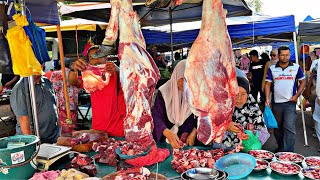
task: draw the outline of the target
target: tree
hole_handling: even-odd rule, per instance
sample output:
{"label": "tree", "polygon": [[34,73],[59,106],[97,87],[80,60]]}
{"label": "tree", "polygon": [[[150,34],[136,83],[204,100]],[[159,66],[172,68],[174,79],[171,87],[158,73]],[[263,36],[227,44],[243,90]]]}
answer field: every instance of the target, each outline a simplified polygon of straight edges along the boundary
{"label": "tree", "polygon": [[264,3],[260,0],[245,0],[249,7],[252,7],[250,8],[254,9],[255,12],[261,12],[263,4]]}

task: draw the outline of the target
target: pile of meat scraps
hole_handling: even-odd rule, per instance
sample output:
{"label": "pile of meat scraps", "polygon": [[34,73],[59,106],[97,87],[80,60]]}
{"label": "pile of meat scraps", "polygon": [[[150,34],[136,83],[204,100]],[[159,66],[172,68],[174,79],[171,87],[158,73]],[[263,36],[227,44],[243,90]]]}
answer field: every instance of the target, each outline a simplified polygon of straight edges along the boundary
{"label": "pile of meat scraps", "polygon": [[96,166],[95,166],[92,158],[84,154],[80,154],[78,155],[72,159],[71,163],[71,167],[79,170],[89,175],[94,177],[97,173],[97,169]]}
{"label": "pile of meat scraps", "polygon": [[171,163],[172,164],[172,168],[181,174],[182,173],[192,168],[201,167],[213,168],[214,165],[217,160],[225,155],[225,154],[223,149],[209,150],[199,150],[195,148],[187,150],[177,149],[173,149],[173,159]]}

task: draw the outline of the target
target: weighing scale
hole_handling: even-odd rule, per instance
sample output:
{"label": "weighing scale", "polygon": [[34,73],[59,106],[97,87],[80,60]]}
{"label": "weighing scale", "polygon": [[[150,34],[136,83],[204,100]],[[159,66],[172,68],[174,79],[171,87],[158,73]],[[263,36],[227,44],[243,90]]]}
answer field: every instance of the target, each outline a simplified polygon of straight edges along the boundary
{"label": "weighing scale", "polygon": [[72,160],[72,158],[79,152],[71,151],[71,147],[61,146],[53,144],[47,144],[45,143],[40,145],[40,149],[38,154],[36,158],[38,165],[38,170],[49,170],[49,167],[56,162],[60,160],[63,160],[64,162],[68,160]]}

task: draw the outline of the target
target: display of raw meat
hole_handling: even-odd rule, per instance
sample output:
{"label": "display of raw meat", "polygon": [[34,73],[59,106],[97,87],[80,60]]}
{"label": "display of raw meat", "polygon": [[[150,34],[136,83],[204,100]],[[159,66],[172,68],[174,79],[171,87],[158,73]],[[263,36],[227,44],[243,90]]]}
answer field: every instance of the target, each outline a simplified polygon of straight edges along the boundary
{"label": "display of raw meat", "polygon": [[78,155],[72,159],[71,163],[71,167],[79,170],[91,176],[95,176],[97,173],[97,169],[95,165],[93,163],[93,159],[90,157],[84,154],[80,154]]}
{"label": "display of raw meat", "polygon": [[126,170],[122,170],[117,173],[117,176],[114,177],[114,180],[145,180],[150,176],[150,172],[147,168],[141,167],[137,168],[130,168]]}
{"label": "display of raw meat", "polygon": [[182,173],[187,170],[193,168],[200,167],[204,167],[213,168],[215,162],[220,158],[225,155],[224,151],[223,149],[209,150],[199,150],[195,148],[187,150],[185,150],[173,149],[173,160],[171,161],[172,167],[175,170],[179,173]]}
{"label": "display of raw meat", "polygon": [[96,162],[103,163],[112,166],[117,166],[118,160],[118,156],[115,151],[120,146],[122,146],[127,143],[123,141],[118,141],[112,138],[108,138],[107,140],[97,143],[95,143],[93,144],[92,149],[97,152],[99,153],[95,155],[94,158]]}
{"label": "display of raw meat", "polygon": [[320,166],[320,157],[307,157],[305,160],[306,164],[309,166]]}
{"label": "display of raw meat", "polygon": [[254,169],[256,170],[260,170],[267,169],[268,165],[268,162],[264,161],[266,160],[256,159],[256,165]]}
{"label": "display of raw meat", "polygon": [[287,162],[278,162],[280,161],[276,162],[274,161],[270,163],[270,166],[272,170],[277,172],[280,173],[290,175],[298,174],[300,172],[301,168],[301,167],[293,163]]}
{"label": "display of raw meat", "polygon": [[227,127],[232,120],[236,97],[238,90],[235,68],[235,62],[233,58],[233,53],[230,38],[227,29],[225,20],[226,16],[226,12],[223,8],[221,0],[203,0],[202,23],[200,31],[190,50],[186,63],[185,79],[186,79],[185,91],[190,108],[193,113],[198,116],[197,138],[206,145],[214,141],[219,143],[221,142]]}
{"label": "display of raw meat", "polygon": [[122,146],[120,150],[121,150],[121,154],[131,156],[138,155],[143,153],[147,151],[147,148],[146,148],[142,146],[138,143],[129,143],[131,144],[126,144]]}
{"label": "display of raw meat", "polygon": [[251,150],[247,153],[249,154],[255,157],[255,158],[262,159],[267,159],[269,160],[273,158],[274,156],[274,154],[272,152],[264,150]]}
{"label": "display of raw meat", "polygon": [[309,178],[312,179],[320,179],[320,167],[309,167],[305,169],[304,168],[302,172],[304,176]]}
{"label": "display of raw meat", "polygon": [[301,163],[305,158],[301,155],[296,153],[288,152],[279,152],[274,155],[276,156],[278,160],[287,161],[298,163]]}
{"label": "display of raw meat", "polygon": [[39,172],[34,174],[29,180],[56,180],[59,176],[60,172],[58,169],[57,171],[53,171]]}
{"label": "display of raw meat", "polygon": [[105,72],[107,71],[105,69],[105,64],[94,66],[87,64],[86,66],[86,70],[82,71],[83,86],[87,93],[91,93],[97,90],[102,90],[105,86],[109,84],[110,74]]}

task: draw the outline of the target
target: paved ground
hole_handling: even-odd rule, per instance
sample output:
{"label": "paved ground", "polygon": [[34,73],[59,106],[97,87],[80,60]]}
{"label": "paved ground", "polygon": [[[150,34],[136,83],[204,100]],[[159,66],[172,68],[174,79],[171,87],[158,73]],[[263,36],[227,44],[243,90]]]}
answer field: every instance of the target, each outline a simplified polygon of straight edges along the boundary
{"label": "paved ground", "polygon": [[[319,149],[320,147],[318,140],[311,135],[315,132],[312,128],[313,124],[310,108],[309,108],[304,112],[305,116],[306,126],[308,141],[308,147],[305,146],[305,143],[303,133],[302,119],[301,115],[301,111],[298,111],[298,116],[297,131],[295,148],[295,152],[299,153],[305,156],[320,156],[320,151],[319,153],[317,149]],[[276,142],[273,135],[271,135],[271,136],[264,146],[263,148],[274,152],[275,151],[277,147]],[[8,104],[4,105],[2,105],[4,104],[0,105],[0,117],[11,116],[13,115],[10,110],[10,106]],[[9,123],[9,125],[4,124],[6,123],[0,122],[0,135],[6,133],[11,132],[13,127],[12,123]]]}

